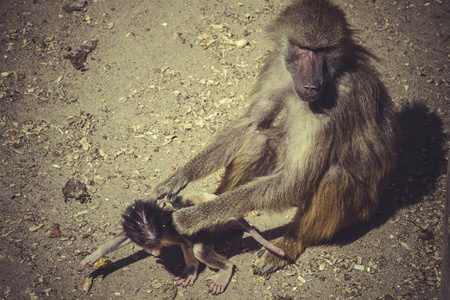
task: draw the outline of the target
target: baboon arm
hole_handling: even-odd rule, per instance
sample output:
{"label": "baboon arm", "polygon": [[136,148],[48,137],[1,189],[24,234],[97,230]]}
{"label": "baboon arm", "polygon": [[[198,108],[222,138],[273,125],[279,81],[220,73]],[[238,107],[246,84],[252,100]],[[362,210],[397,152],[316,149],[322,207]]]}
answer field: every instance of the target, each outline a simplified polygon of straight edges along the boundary
{"label": "baboon arm", "polygon": [[237,125],[224,130],[220,137],[198,154],[183,167],[177,170],[173,175],[156,187],[153,197],[153,199],[160,199],[166,196],[170,198],[176,195],[190,182],[204,177],[229,164],[247,139],[248,139],[257,132],[268,127],[280,111],[282,106],[280,103],[284,99],[280,98],[272,99],[266,95],[263,99],[256,101],[250,108],[246,115],[240,119]]}
{"label": "baboon arm", "polygon": [[156,187],[153,198],[160,199],[166,196],[170,198],[176,195],[190,182],[208,175],[220,168],[228,164],[245,141],[248,138],[255,132],[256,128],[253,124],[244,124],[233,129],[225,136],[221,139],[209,145],[208,147],[198,154],[184,166],[176,171],[173,175]]}
{"label": "baboon arm", "polygon": [[286,181],[282,172],[276,174],[259,178],[255,180],[219,195],[215,200],[204,202],[191,207],[181,209],[173,213],[173,223],[177,231],[181,234],[191,235],[203,229],[211,229],[218,225],[222,225],[234,220],[243,218],[249,212],[256,209],[278,211],[288,207],[296,206],[296,199],[294,187],[287,186]]}

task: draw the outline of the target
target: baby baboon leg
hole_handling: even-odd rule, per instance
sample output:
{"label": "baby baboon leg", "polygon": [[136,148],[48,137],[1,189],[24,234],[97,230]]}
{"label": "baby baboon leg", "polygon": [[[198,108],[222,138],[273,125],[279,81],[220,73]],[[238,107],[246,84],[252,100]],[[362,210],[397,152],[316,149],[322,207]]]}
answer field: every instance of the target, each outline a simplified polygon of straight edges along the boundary
{"label": "baby baboon leg", "polygon": [[194,193],[191,193],[184,196],[183,197],[185,205],[186,206],[190,206],[199,204],[207,201],[211,201],[218,197],[217,195],[211,193],[203,192],[198,192]]}
{"label": "baby baboon leg", "polygon": [[244,219],[237,220],[243,228],[258,242],[265,248],[281,257],[285,255],[284,251],[268,241],[262,237],[256,229],[252,226]]}
{"label": "baby baboon leg", "polygon": [[121,234],[117,236],[117,237],[101,246],[94,252],[88,256],[84,258],[78,267],[78,271],[83,271],[86,266],[91,266],[102,257],[107,254],[127,245],[132,241],[124,234],[122,232]]}
{"label": "baby baboon leg", "polygon": [[231,278],[233,271],[234,266],[229,260],[215,252],[212,248],[201,243],[196,243],[194,246],[194,253],[197,259],[201,261],[211,268],[218,269],[217,273],[204,279],[207,281],[212,281],[210,291],[213,295],[217,295],[224,292]]}

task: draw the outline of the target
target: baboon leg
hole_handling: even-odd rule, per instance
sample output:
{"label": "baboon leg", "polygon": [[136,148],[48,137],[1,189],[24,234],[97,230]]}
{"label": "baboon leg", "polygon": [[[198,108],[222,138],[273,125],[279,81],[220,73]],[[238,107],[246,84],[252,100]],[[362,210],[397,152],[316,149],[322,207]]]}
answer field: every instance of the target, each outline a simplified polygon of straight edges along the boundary
{"label": "baboon leg", "polygon": [[215,192],[215,194],[221,194],[255,178],[273,173],[278,168],[280,168],[284,160],[287,142],[286,135],[278,128],[272,128],[264,131],[253,136],[244,143],[232,161],[226,168],[225,172],[220,185]]}
{"label": "baboon leg", "polygon": [[[327,173],[319,186],[317,193],[312,197],[311,204],[303,209],[299,208],[291,222],[285,226],[285,235],[277,239],[271,241],[271,243],[280,248],[285,252],[285,256],[282,258],[266,251],[263,257],[256,262],[254,269],[254,274],[263,274],[273,272],[284,267],[290,263],[294,263],[299,256],[307,247],[318,243],[324,240],[328,240],[338,231],[357,223],[367,220],[376,207],[376,200],[370,197],[366,187],[362,182],[355,180],[347,173],[341,171],[339,167],[332,167]],[[361,199],[366,199],[366,201],[361,201]]]}

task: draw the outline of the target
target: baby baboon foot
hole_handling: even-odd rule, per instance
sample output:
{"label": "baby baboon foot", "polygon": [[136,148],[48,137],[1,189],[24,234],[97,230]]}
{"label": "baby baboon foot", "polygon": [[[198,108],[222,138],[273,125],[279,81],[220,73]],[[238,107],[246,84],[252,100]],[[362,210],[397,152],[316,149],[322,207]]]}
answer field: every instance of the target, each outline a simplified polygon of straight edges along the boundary
{"label": "baby baboon foot", "polygon": [[93,254],[91,254],[84,259],[83,259],[79,265],[77,270],[80,272],[84,270],[86,266],[91,267],[95,264],[94,263],[101,257],[96,256],[94,252]]}
{"label": "baby baboon foot", "polygon": [[265,251],[264,255],[260,258],[256,259],[254,264],[253,267],[253,274],[256,275],[263,275],[274,272],[278,270],[283,268],[289,264],[289,261],[288,261],[273,254],[268,251]]}
{"label": "baby baboon foot", "polygon": [[224,292],[228,283],[228,281],[219,274],[217,274],[209,276],[203,280],[208,281],[212,282],[209,290],[212,294],[212,295],[216,295],[220,294]]}

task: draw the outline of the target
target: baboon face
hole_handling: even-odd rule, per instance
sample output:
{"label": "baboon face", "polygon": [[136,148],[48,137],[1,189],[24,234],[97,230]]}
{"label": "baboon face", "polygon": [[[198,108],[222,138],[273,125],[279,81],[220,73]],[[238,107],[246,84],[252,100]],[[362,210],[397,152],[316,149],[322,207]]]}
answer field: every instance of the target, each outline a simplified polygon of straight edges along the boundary
{"label": "baboon face", "polygon": [[301,100],[309,102],[315,101],[319,97],[324,86],[328,71],[327,67],[328,63],[327,59],[331,50],[326,48],[312,49],[303,45],[298,45],[290,43],[287,56],[286,57],[286,67],[292,77],[295,90]]}
{"label": "baboon face", "polygon": [[296,2],[280,15],[269,28],[269,33],[278,46],[279,52],[284,56],[286,68],[291,74],[295,90],[301,100],[309,102],[316,101],[327,83],[338,75],[347,62],[346,50],[351,42],[352,31],[348,27],[344,14],[339,8],[326,1],[306,0]]}

